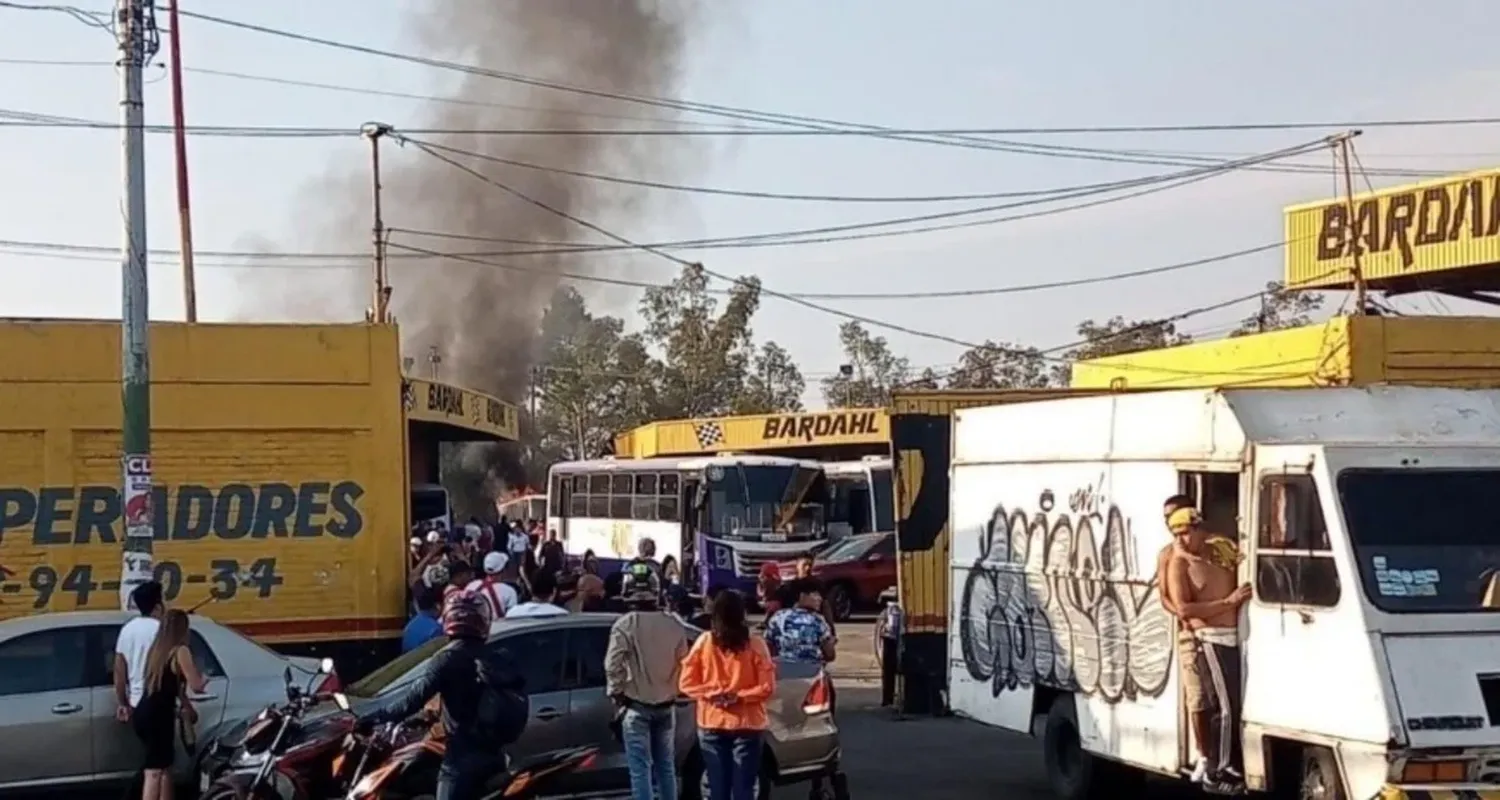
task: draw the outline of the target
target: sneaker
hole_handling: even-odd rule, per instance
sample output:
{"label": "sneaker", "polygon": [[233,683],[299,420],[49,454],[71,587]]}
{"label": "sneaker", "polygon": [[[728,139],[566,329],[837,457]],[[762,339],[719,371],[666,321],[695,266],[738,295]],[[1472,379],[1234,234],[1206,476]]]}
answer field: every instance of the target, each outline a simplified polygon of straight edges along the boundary
{"label": "sneaker", "polygon": [[1221,778],[1211,778],[1199,784],[1206,793],[1224,796],[1232,796],[1243,795],[1246,791],[1245,786],[1241,783],[1228,781]]}
{"label": "sneaker", "polygon": [[1207,780],[1209,767],[1206,757],[1200,757],[1195,763],[1192,771],[1190,775],[1190,780],[1195,783],[1203,783]]}

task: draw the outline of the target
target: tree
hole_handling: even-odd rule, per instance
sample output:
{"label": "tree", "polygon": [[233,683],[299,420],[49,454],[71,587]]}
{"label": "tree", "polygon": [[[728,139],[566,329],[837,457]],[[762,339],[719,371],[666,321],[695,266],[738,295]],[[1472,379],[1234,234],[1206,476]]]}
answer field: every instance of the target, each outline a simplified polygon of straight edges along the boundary
{"label": "tree", "polygon": [[937,390],[942,388],[942,380],[938,373],[931,367],[925,367],[918,376],[907,383],[902,388],[906,388],[922,390]]}
{"label": "tree", "polygon": [[653,404],[651,373],[655,367],[640,336],[624,334],[623,321],[612,316],[596,316],[589,312],[581,295],[571,287],[558,290],[542,319],[542,341],[544,350],[537,366],[536,392],[538,409],[536,417],[537,457],[548,460],[593,458],[611,449],[614,435],[645,420]]}
{"label": "tree", "polygon": [[979,389],[1000,388],[1015,388],[1019,389],[1044,388],[1052,384],[1055,371],[1050,360],[1038,349],[1004,342],[997,343],[986,340],[982,345],[966,351],[960,356],[958,368],[948,375],[947,388]]}
{"label": "tree", "polygon": [[[1127,320],[1120,316],[1115,316],[1101,323],[1089,318],[1079,323],[1075,330],[1082,341],[1066,352],[1067,362],[1073,362],[1148,350],[1158,349],[1192,343],[1192,337],[1177,330],[1175,322],[1170,320]],[[1052,379],[1055,384],[1064,386],[1068,384],[1071,371],[1071,363],[1062,363],[1055,368]]]}
{"label": "tree", "polygon": [[774,341],[766,341],[754,355],[742,390],[733,407],[733,414],[755,414],[804,410],[801,399],[806,387],[805,380],[799,368],[787,351]]}
{"label": "tree", "polygon": [[655,412],[658,418],[684,418],[714,416],[730,412],[746,388],[747,375],[755,354],[751,338],[750,322],[760,303],[760,280],[752,278],[737,282],[729,291],[721,313],[720,303],[709,291],[709,277],[701,265],[690,265],[668,286],[648,288],[640,303],[640,312],[646,323],[644,341],[660,354]]}
{"label": "tree", "polygon": [[839,374],[823,379],[821,384],[824,400],[829,406],[865,407],[888,405],[891,390],[904,385],[911,376],[911,367],[908,359],[894,356],[885,337],[872,336],[858,321],[840,324],[839,337],[846,364],[850,367],[849,374]]}
{"label": "tree", "polygon": [[1312,315],[1323,308],[1325,297],[1321,294],[1304,291],[1288,290],[1280,281],[1269,281],[1261,300],[1261,306],[1257,312],[1246,317],[1229,336],[1233,337],[1287,328],[1304,326],[1312,323]]}

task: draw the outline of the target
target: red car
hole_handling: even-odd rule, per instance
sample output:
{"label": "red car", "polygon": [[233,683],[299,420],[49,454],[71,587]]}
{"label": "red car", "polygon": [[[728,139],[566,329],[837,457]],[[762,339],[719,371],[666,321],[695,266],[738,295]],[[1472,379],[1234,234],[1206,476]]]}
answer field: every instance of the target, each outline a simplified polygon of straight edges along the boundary
{"label": "red car", "polygon": [[[823,583],[825,599],[837,622],[847,620],[855,610],[874,609],[878,607],[880,594],[897,585],[897,565],[895,535],[891,533],[871,533],[848,536],[816,554],[812,569],[813,576]],[[795,561],[781,565],[783,580],[795,578]]]}

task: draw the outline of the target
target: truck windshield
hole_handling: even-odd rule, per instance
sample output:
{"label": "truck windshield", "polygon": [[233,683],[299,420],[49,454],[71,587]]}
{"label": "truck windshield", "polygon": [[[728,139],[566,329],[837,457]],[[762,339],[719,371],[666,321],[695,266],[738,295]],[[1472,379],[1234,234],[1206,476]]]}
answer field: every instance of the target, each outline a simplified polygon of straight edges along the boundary
{"label": "truck windshield", "polygon": [[1350,468],[1339,473],[1337,487],[1364,590],[1373,604],[1384,611],[1400,613],[1444,613],[1500,610],[1500,506],[1493,501],[1500,493],[1500,469],[1360,469]]}
{"label": "truck windshield", "polygon": [[826,483],[821,469],[796,465],[728,464],[711,466],[705,470],[709,532],[734,538],[759,539],[812,538],[822,534]]}

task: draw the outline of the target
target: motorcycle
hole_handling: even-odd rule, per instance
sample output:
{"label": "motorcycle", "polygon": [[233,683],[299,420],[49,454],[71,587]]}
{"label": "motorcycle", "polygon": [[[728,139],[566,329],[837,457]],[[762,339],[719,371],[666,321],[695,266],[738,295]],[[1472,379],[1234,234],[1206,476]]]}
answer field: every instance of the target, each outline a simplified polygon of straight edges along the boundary
{"label": "motorcycle", "polygon": [[[356,723],[350,714],[323,715],[312,721],[305,720],[308,712],[330,700],[347,710],[348,700],[340,693],[320,693],[312,691],[312,682],[332,671],[332,659],[324,659],[321,674],[312,677],[307,688],[295,686],[290,668],[285,673],[287,703],[266,707],[249,726],[216,775],[204,774],[200,800],[307,800],[335,795],[343,788],[335,785],[330,764],[339,751],[345,735]],[[223,758],[228,748],[216,741],[210,747],[209,756]]]}
{"label": "motorcycle", "polygon": [[[429,733],[412,736],[417,727],[430,728],[428,722],[420,717],[415,720],[386,724],[365,735],[355,733],[346,738],[346,752],[340,756],[357,765],[346,774],[349,787],[345,800],[416,800],[433,797],[446,747],[442,739]],[[586,746],[555,751],[526,759],[508,761],[505,768],[487,780],[483,797],[487,800],[519,800],[536,796],[550,778],[591,766],[598,753],[598,747]]]}

